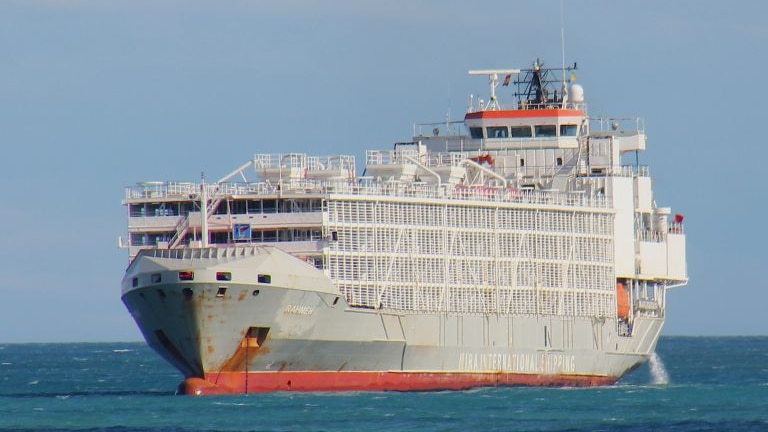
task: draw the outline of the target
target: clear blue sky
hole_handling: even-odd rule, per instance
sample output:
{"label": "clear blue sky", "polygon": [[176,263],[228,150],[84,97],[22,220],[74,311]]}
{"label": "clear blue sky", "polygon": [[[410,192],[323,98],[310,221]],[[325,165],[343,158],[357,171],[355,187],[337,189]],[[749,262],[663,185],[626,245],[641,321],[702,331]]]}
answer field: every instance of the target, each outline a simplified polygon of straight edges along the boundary
{"label": "clear blue sky", "polygon": [[[125,209],[120,204],[124,187],[140,180],[196,181],[202,172],[217,179],[258,153],[297,151],[324,154],[364,152],[410,138],[412,121],[443,120],[448,110],[460,119],[469,93],[485,93],[485,80],[465,75],[470,68],[527,67],[538,56],[551,65],[560,65],[560,1],[386,1],[187,1],[7,0],[0,2],[0,270],[0,342],[79,341],[128,341],[142,338],[118,297],[127,253],[117,248],[117,237],[126,231]],[[686,215],[690,286],[669,293],[666,335],[768,335],[768,283],[761,275],[768,262],[765,213],[768,188],[764,173],[768,144],[765,133],[768,93],[764,76],[768,60],[768,1],[711,2],[654,0],[641,2],[565,1],[566,61],[579,63],[578,80],[584,87],[591,115],[644,116],[650,146],[640,163],[652,165],[658,204]]]}

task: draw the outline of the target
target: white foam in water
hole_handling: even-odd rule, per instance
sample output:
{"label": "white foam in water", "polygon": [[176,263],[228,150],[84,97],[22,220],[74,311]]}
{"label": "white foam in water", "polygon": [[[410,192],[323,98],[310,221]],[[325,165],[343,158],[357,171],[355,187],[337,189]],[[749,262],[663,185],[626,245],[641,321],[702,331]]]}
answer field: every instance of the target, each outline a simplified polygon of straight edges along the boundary
{"label": "white foam in water", "polygon": [[649,360],[649,364],[651,376],[653,384],[658,385],[665,385],[669,383],[669,377],[663,363],[657,353],[653,352]]}

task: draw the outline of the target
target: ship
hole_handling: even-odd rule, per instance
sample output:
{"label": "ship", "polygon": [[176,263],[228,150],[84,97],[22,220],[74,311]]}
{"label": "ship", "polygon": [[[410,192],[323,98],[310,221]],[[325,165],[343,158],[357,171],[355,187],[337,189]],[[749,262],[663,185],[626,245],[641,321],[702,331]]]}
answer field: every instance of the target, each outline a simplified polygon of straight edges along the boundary
{"label": "ship", "polygon": [[[652,356],[665,320],[667,290],[688,284],[683,215],[656,205],[649,168],[639,164],[639,153],[646,149],[645,121],[635,117],[589,117],[583,88],[575,79],[576,64],[547,69],[539,59],[526,69],[470,70],[468,80],[488,79],[488,98],[470,96],[464,119],[414,124],[411,138],[383,150],[366,150],[363,173],[358,174],[354,155],[258,154],[216,181],[143,181],[125,188],[122,202],[127,210],[127,238],[120,237],[120,245],[128,250],[129,262],[121,286],[122,299],[150,347],[184,375],[177,392],[193,395],[238,394],[283,391],[428,391],[500,386],[610,386]],[[505,92],[510,102],[503,106],[496,93]]]}

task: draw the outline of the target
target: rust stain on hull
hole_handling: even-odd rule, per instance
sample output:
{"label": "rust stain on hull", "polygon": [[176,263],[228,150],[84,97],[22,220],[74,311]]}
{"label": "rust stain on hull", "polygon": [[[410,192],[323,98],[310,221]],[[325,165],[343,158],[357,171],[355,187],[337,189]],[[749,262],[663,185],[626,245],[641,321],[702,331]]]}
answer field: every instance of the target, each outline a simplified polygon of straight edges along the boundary
{"label": "rust stain on hull", "polygon": [[250,347],[246,344],[241,344],[227,360],[221,365],[221,371],[230,372],[243,372],[247,371],[247,365],[250,360],[259,355],[263,355],[269,352],[269,349],[262,346],[260,347]]}

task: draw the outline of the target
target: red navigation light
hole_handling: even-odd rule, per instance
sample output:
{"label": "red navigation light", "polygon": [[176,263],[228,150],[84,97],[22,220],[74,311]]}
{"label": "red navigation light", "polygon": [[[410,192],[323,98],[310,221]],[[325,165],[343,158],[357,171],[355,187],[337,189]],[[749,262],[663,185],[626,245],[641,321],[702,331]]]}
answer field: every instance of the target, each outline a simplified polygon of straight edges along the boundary
{"label": "red navigation light", "polygon": [[673,223],[678,224],[679,224],[683,223],[684,217],[682,214],[675,214],[673,221]]}
{"label": "red navigation light", "polygon": [[194,272],[190,271],[180,271],[178,274],[179,280],[186,281],[194,280]]}

